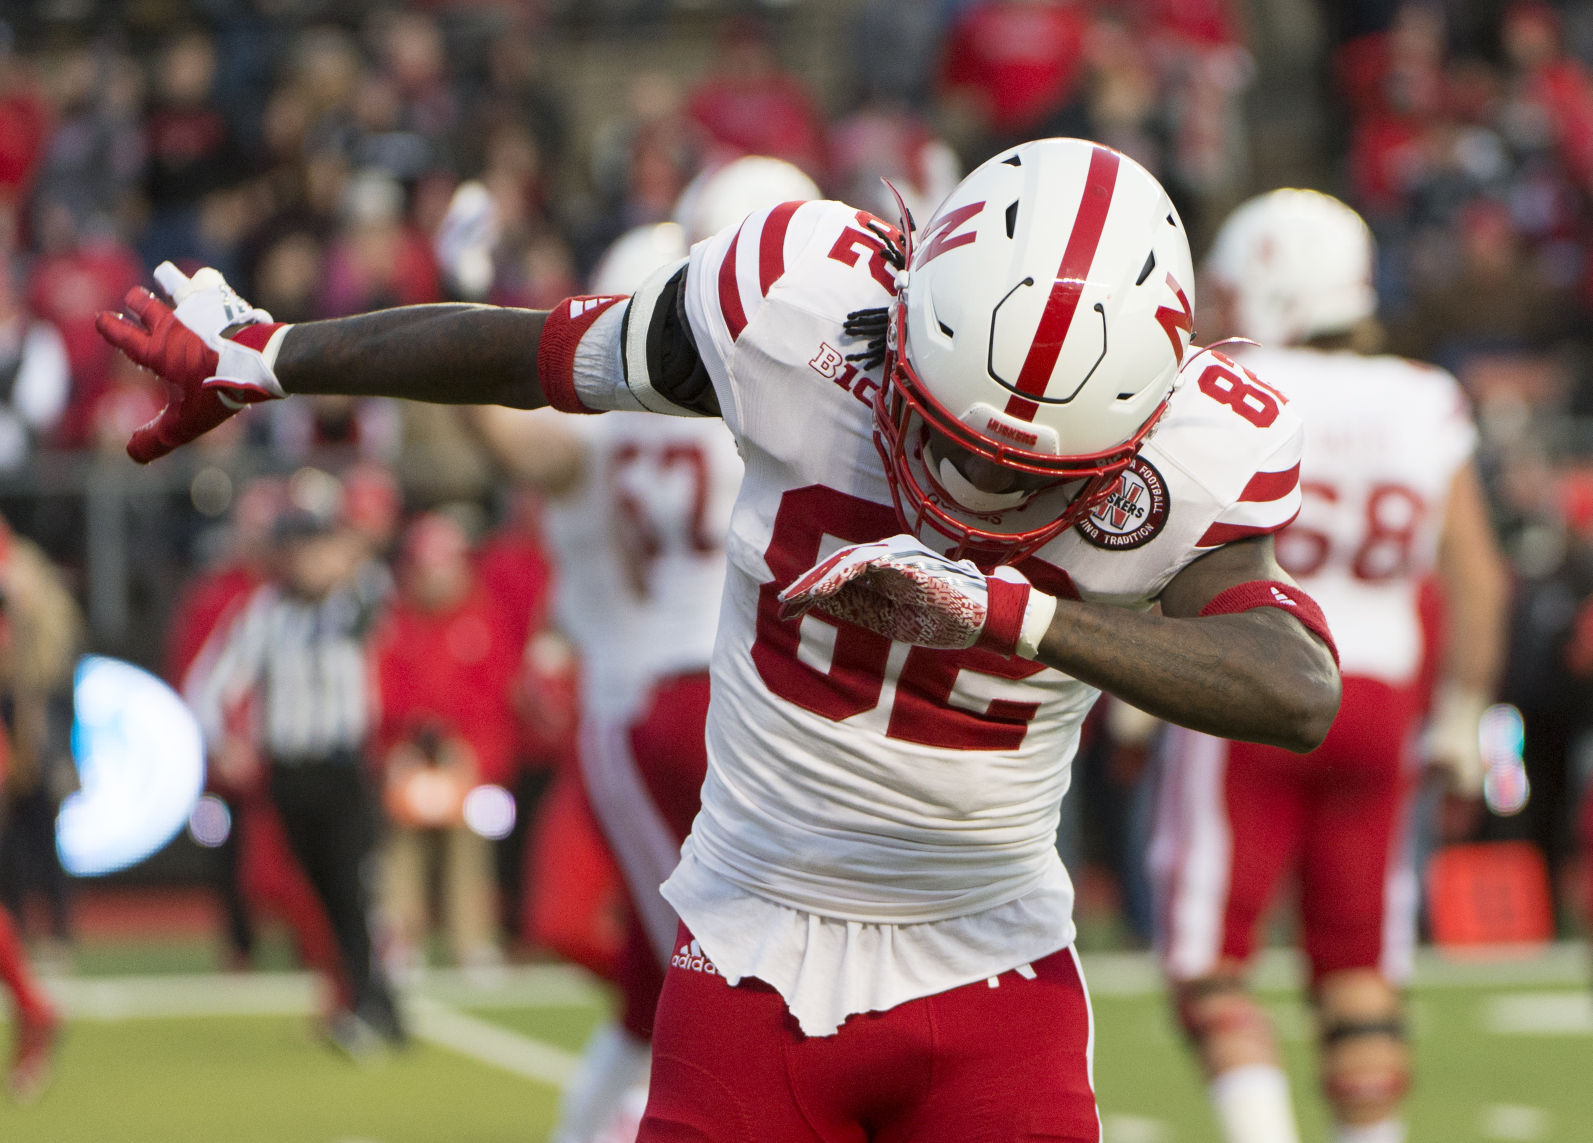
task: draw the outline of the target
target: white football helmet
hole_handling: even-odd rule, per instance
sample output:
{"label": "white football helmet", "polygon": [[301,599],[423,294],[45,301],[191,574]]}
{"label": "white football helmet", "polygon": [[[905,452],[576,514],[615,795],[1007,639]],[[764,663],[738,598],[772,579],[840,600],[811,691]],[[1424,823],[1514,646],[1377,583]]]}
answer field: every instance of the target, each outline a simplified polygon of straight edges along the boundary
{"label": "white football helmet", "polygon": [[1266,193],[1242,204],[1223,222],[1202,269],[1214,284],[1232,293],[1236,333],[1268,345],[1298,344],[1314,336],[1342,332],[1374,314],[1377,300],[1372,280],[1374,249],[1369,227],[1353,209],[1337,199],[1314,190],[1287,188]]}
{"label": "white football helmet", "polygon": [[685,257],[689,250],[684,228],[673,222],[638,225],[625,232],[611,244],[600,258],[589,279],[588,288],[592,294],[632,294],[658,269]]}
{"label": "white football helmet", "polygon": [[699,173],[682,192],[675,209],[674,221],[684,228],[689,243],[693,244],[741,221],[752,212],[790,201],[806,201],[821,198],[823,194],[812,179],[793,164],[776,158],[755,155],[741,157]]}
{"label": "white football helmet", "polygon": [[[1071,526],[1108,494],[1167,406],[1192,336],[1193,272],[1186,233],[1165,190],[1143,166],[1114,150],[1082,139],[1047,139],[1022,144],[987,161],[964,178],[911,239],[906,275],[892,314],[885,382],[876,400],[876,434],[902,524],[917,533],[925,524],[965,547],[1020,559]],[[1016,473],[1012,492],[984,492],[953,462],[960,452]]]}

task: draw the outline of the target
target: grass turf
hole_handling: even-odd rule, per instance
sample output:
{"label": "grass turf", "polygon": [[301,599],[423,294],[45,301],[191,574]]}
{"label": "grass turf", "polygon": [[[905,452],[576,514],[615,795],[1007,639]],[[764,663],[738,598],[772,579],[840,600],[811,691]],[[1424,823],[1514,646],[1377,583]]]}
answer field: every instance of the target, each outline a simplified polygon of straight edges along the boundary
{"label": "grass turf", "polygon": [[[533,1143],[546,1137],[557,1099],[553,1087],[423,1041],[403,1055],[355,1065],[317,1041],[305,1014],[212,1015],[198,993],[224,995],[234,986],[223,980],[194,985],[186,1015],[163,1015],[147,985],[127,984],[145,1000],[120,1008],[112,992],[80,1004],[63,1043],[57,1082],[38,1105],[24,1109],[0,1103],[0,1141],[7,1143],[492,1143]],[[1468,982],[1419,985],[1411,997],[1420,1071],[1409,1107],[1412,1140],[1591,1143],[1593,1134],[1593,1011],[1574,973],[1553,983],[1500,983],[1480,971]],[[1096,1077],[1108,1143],[1218,1143],[1198,1077],[1155,992],[1106,980],[1096,989]],[[515,991],[454,989],[441,999],[455,1011],[564,1053],[574,1053],[602,1015],[602,1000],[577,984],[562,996],[556,988],[517,1000]],[[1291,993],[1270,992],[1265,995],[1282,1032],[1306,1141],[1328,1139],[1312,1070],[1308,1016]],[[1506,1031],[1492,1012],[1519,1000],[1552,1018],[1534,1029]],[[125,967],[147,972],[163,959],[143,951]],[[165,959],[173,968],[193,968],[191,953]],[[96,969],[114,966],[115,956],[89,959]],[[116,976],[86,983],[121,987]],[[1554,1027],[1556,1011],[1576,1016]]]}

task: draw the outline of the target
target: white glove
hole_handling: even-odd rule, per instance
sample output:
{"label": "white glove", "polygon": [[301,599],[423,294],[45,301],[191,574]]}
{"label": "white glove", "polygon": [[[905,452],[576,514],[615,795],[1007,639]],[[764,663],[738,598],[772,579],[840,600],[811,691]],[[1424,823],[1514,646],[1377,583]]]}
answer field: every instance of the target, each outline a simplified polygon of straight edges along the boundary
{"label": "white glove", "polygon": [[169,261],[161,263],[154,271],[155,280],[174,302],[174,316],[219,356],[214,376],[203,383],[230,407],[288,396],[273,372],[275,360],[289,325],[275,325],[268,338],[248,338],[260,345],[245,344],[235,340],[241,330],[225,337],[223,331],[233,326],[274,325],[272,314],[245,301],[214,268],[204,267],[189,278]]}
{"label": "white glove", "polygon": [[1482,716],[1488,705],[1488,700],[1482,692],[1453,683],[1444,683],[1437,689],[1431,715],[1421,741],[1422,753],[1428,764],[1446,770],[1452,790],[1463,798],[1482,796],[1487,764],[1481,753],[1479,730]]}
{"label": "white glove", "polygon": [[493,251],[499,240],[501,228],[495,203],[485,185],[475,180],[467,180],[457,187],[439,227],[434,243],[434,252],[445,275],[462,296],[472,300],[484,299],[490,291],[494,277]]}
{"label": "white glove", "polygon": [[881,541],[844,547],[793,581],[780,594],[782,619],[796,618],[811,608],[900,642],[936,649],[964,649],[977,646],[1003,654],[1033,658],[1055,612],[1057,599],[1033,589],[1026,578],[1014,568],[1002,566],[988,575],[969,561],[954,561],[922,544],[914,536],[902,534]]}

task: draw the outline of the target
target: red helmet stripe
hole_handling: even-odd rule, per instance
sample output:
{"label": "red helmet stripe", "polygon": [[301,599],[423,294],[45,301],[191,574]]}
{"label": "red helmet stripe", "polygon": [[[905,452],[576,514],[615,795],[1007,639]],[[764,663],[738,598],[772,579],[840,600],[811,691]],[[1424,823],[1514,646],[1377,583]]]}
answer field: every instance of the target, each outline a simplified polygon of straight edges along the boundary
{"label": "red helmet stripe", "polygon": [[739,229],[733,237],[720,267],[718,275],[718,289],[720,309],[732,341],[737,340],[748,322],[741,299],[736,267],[740,233]]}
{"label": "red helmet stripe", "polygon": [[760,291],[765,298],[773,285],[784,273],[784,243],[791,218],[802,204],[799,200],[778,205],[768,215],[761,232],[759,246]]}
{"label": "red helmet stripe", "polygon": [[[1120,160],[1118,153],[1102,146],[1093,150],[1077,215],[1038,328],[1017,380],[1017,389],[1024,394],[1040,397],[1044,394],[1073,320],[1083,287],[1098,247],[1115,189]],[[1027,417],[1009,403],[1008,411],[1031,421],[1038,408],[1031,405]]]}
{"label": "red helmet stripe", "polygon": [[1032,422],[1038,411],[1037,403],[1013,394],[1008,400],[1004,410],[1006,414],[1026,421]]}

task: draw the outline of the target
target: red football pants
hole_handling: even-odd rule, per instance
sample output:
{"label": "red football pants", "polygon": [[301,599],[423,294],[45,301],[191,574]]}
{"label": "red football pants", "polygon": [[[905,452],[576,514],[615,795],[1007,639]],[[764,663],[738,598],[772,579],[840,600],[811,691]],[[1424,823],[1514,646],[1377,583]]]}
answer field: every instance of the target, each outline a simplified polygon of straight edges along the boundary
{"label": "red football pants", "polygon": [[[833,1036],[805,1037],[773,988],[753,979],[732,988],[701,958],[674,962],[668,971],[655,1027],[650,1097],[637,1143],[1098,1143],[1100,1130],[1091,1078],[1092,1023],[1087,993],[1071,948],[1034,962],[1034,980],[1008,971],[992,986],[985,980],[878,1012],[854,1015]],[[682,925],[677,947],[692,940]]]}
{"label": "red football pants", "polygon": [[593,726],[583,728],[581,770],[594,811],[603,826],[607,840],[625,876],[627,892],[626,938],[615,980],[621,991],[621,1014],[624,1027],[637,1039],[649,1039],[677,920],[659,893],[658,886],[674,869],[681,846],[700,807],[700,792],[707,770],[705,727],[710,696],[709,675],[701,673],[664,678],[655,685],[647,705],[627,728],[605,731]]}
{"label": "red football pants", "polygon": [[1213,972],[1220,957],[1246,962],[1252,954],[1262,920],[1287,873],[1297,873],[1303,943],[1315,980],[1344,969],[1377,968],[1395,982],[1406,978],[1413,933],[1414,885],[1406,865],[1406,832],[1417,773],[1409,763],[1408,746],[1417,715],[1416,693],[1368,679],[1347,677],[1339,714],[1322,746],[1303,757],[1275,747],[1226,741],[1173,729],[1158,804],[1152,866],[1162,909],[1161,948],[1169,976],[1187,980]]}

